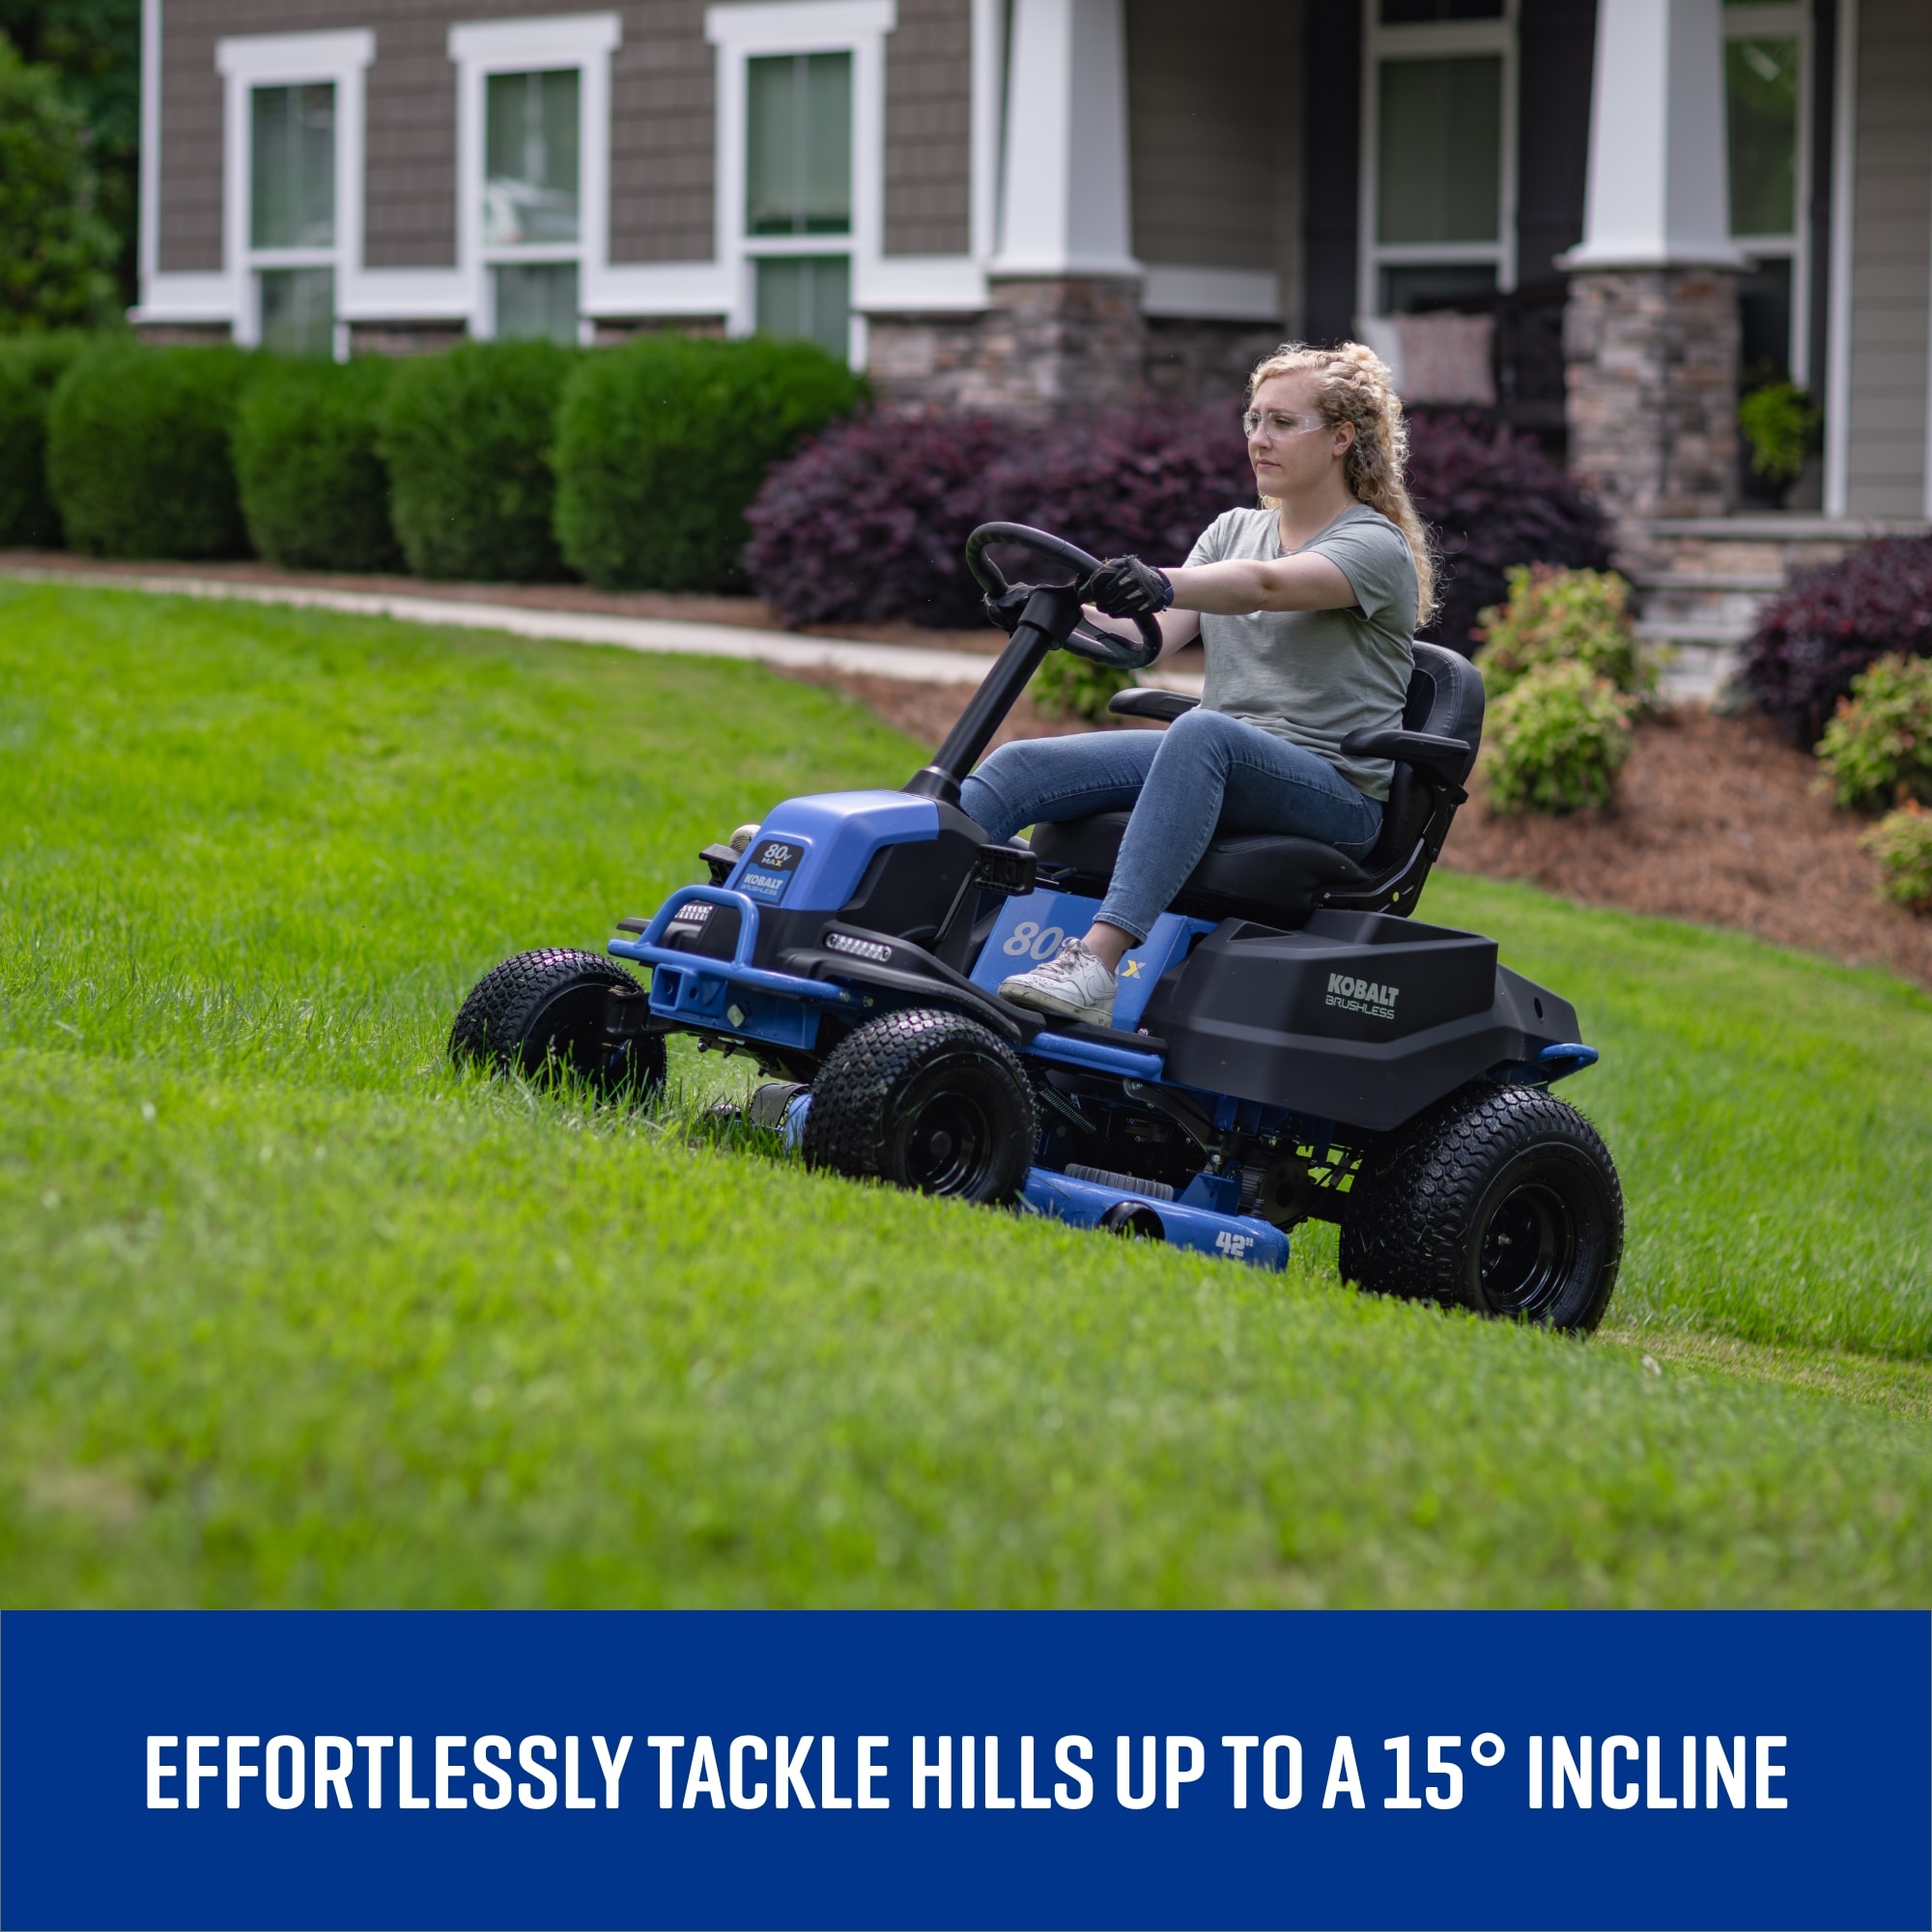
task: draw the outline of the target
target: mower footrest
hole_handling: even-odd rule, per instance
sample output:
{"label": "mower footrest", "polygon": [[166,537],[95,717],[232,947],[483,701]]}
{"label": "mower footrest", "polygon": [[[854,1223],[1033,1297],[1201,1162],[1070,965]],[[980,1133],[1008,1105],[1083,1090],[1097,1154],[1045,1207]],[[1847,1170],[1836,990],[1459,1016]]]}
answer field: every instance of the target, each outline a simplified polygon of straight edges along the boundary
{"label": "mower footrest", "polygon": [[1229,1215],[1083,1179],[1037,1166],[1031,1170],[1022,1192],[1023,1205],[1031,1211],[1073,1225],[1161,1238],[1172,1245],[1277,1269],[1286,1267],[1291,1247],[1286,1233],[1253,1216]]}

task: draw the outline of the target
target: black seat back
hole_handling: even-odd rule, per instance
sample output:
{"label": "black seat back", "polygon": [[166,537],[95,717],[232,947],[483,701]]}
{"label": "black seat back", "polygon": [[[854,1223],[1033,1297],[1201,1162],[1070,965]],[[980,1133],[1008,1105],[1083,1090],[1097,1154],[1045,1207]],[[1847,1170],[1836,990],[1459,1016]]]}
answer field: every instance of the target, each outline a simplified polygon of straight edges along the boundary
{"label": "black seat back", "polygon": [[[1403,727],[1460,740],[1470,746],[1470,757],[1460,776],[1465,783],[1480,743],[1486,696],[1481,676],[1470,661],[1441,646],[1418,640],[1412,644],[1413,666],[1404,708]],[[1397,762],[1385,810],[1381,833],[1372,852],[1361,862],[1364,870],[1378,875],[1407,859],[1443,803],[1441,788],[1408,764]],[[1444,814],[1440,832],[1446,835],[1449,814]]]}

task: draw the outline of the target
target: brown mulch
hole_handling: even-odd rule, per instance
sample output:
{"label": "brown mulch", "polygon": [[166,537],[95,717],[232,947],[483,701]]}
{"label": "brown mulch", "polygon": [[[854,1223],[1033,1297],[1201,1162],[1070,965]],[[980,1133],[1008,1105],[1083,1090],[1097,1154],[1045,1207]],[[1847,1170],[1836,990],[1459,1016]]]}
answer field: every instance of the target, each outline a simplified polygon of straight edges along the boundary
{"label": "brown mulch", "polygon": [[1917,918],[1874,895],[1875,864],[1857,844],[1868,821],[1836,809],[1815,789],[1816,760],[1780,738],[1762,718],[1724,719],[1687,705],[1640,726],[1611,810],[1564,818],[1490,816],[1481,810],[1480,793],[1458,814],[1441,862],[1460,870],[1527,880],[1574,900],[1744,930],[1781,945],[1810,951],[1852,964],[1880,966],[1932,987],[1932,919]]}
{"label": "brown mulch", "polygon": [[[1816,761],[1781,739],[1762,719],[1721,719],[1695,705],[1664,712],[1640,727],[1611,810],[1566,817],[1491,817],[1483,810],[1479,785],[1455,821],[1441,863],[1457,870],[1531,882],[1572,900],[1738,929],[1853,964],[1881,966],[1932,987],[1932,919],[1918,919],[1875,897],[1873,862],[1857,847],[1866,821],[1837,810],[1812,788]],[[878,678],[814,675],[814,681],[834,682],[916,739],[936,746],[957,715],[961,699],[957,687],[918,686]],[[1040,716],[1023,700],[995,742],[1085,728]]]}

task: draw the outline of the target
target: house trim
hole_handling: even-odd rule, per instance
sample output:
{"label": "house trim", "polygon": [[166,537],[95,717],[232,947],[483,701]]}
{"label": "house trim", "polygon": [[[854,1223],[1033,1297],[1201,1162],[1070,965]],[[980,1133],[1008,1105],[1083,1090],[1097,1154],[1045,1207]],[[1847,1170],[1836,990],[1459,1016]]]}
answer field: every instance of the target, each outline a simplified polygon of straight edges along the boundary
{"label": "house trim", "polygon": [[1838,0],[1832,192],[1831,272],[1827,371],[1824,505],[1827,516],[1841,518],[1847,514],[1849,493],[1850,412],[1853,289],[1859,0]]}

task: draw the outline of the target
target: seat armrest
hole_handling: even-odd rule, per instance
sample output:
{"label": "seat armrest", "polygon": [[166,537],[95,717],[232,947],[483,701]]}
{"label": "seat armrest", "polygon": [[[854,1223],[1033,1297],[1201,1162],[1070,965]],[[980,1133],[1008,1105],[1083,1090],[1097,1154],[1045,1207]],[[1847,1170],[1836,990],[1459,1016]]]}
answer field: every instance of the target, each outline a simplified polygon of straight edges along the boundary
{"label": "seat armrest", "polygon": [[1361,727],[1346,735],[1338,749],[1348,756],[1384,758],[1406,762],[1445,786],[1460,787],[1474,757],[1471,747],[1463,740],[1397,727]]}
{"label": "seat armrest", "polygon": [[1153,687],[1135,687],[1118,693],[1109,700],[1108,711],[1117,716],[1151,719],[1170,724],[1199,704],[1199,699],[1174,691]]}

